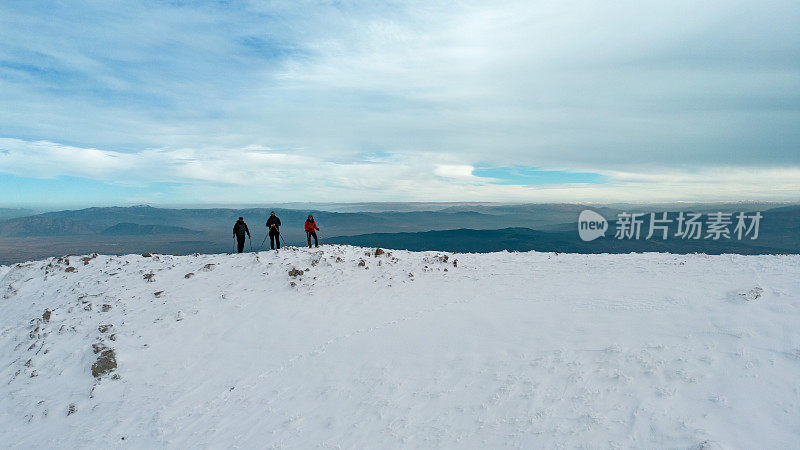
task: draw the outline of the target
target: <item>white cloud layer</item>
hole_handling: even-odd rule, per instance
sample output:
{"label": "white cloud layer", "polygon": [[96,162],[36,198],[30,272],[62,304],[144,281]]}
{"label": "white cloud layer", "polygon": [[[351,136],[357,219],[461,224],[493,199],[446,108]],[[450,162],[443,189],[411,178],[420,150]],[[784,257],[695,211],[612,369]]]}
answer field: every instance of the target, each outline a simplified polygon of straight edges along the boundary
{"label": "white cloud layer", "polygon": [[61,145],[46,141],[30,142],[14,139],[0,139],[0,171],[19,176],[32,176],[30,167],[36,167],[35,176],[44,178],[62,176],[80,177],[133,186],[155,183],[180,183],[178,189],[194,201],[216,202],[236,200],[325,201],[425,201],[434,199],[444,201],[592,201],[764,200],[792,200],[797,198],[800,181],[800,168],[762,168],[758,169],[722,168],[685,171],[676,170],[648,172],[601,171],[609,179],[601,184],[585,183],[551,184],[540,186],[508,185],[495,184],[492,179],[473,176],[473,165],[453,163],[458,157],[432,153],[390,155],[367,162],[336,162],[309,155],[292,155],[257,146],[234,149],[162,149],[128,153]]}

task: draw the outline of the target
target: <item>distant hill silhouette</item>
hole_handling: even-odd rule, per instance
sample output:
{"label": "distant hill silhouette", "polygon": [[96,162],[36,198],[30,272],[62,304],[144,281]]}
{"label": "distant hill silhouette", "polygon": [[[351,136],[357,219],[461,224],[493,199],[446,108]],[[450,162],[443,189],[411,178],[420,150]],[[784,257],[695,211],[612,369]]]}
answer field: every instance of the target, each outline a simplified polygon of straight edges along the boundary
{"label": "distant hill silhouette", "polygon": [[51,217],[40,215],[24,217],[11,219],[0,223],[0,236],[16,237],[37,236],[52,236],[57,235],[64,236],[83,235],[92,234],[95,232],[83,222],[76,221],[66,217]]}
{"label": "distant hill silhouette", "polygon": [[0,208],[0,221],[21,217],[30,216],[35,214],[38,212],[33,210],[24,208]]}
{"label": "distant hill silhouette", "polygon": [[324,243],[335,243],[369,247],[379,247],[417,251],[442,251],[476,253],[503,251],[531,251],[577,253],[621,253],[642,252],[697,253],[717,254],[726,253],[751,254],[783,254],[800,252],[800,244],[797,237],[792,241],[783,242],[780,246],[773,246],[758,241],[719,240],[684,240],[678,239],[656,240],[641,240],[615,239],[612,235],[589,242],[580,241],[576,231],[566,232],[551,232],[539,231],[526,228],[506,228],[494,230],[463,229],[409,233],[377,233],[327,238]]}
{"label": "distant hill silhouette", "polygon": [[192,230],[187,228],[162,225],[142,225],[134,223],[120,223],[102,231],[101,234],[106,235],[115,235],[119,236],[126,235],[141,235],[184,234],[203,234],[203,231]]}

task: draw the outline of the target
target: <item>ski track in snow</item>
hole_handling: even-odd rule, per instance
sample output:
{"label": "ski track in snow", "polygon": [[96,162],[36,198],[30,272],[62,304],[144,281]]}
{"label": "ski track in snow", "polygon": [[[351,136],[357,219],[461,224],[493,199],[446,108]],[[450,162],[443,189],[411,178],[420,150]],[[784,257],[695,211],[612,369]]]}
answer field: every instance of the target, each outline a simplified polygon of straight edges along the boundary
{"label": "ski track in snow", "polygon": [[[384,448],[388,447],[799,448],[800,436],[800,256],[680,255],[663,254],[595,255],[536,253],[459,254],[397,251],[375,256],[374,250],[340,245],[232,255],[72,256],[0,267],[0,447],[199,447]],[[98,342],[115,353],[117,368],[96,378],[91,374]]]}

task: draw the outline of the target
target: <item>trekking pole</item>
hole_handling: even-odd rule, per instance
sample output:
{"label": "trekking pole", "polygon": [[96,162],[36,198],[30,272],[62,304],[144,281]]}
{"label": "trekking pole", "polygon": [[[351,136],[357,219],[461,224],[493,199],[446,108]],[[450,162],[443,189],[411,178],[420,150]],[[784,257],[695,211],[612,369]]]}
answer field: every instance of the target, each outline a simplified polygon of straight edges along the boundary
{"label": "trekking pole", "polygon": [[250,250],[250,252],[254,251],[252,249],[252,241],[250,235],[248,235],[248,239]]}
{"label": "trekking pole", "polygon": [[285,240],[283,239],[282,234],[279,234],[279,237],[282,242],[283,242],[284,246],[286,246]]}
{"label": "trekking pole", "polygon": [[265,237],[263,241],[262,242],[261,247],[263,248],[264,245],[267,238],[267,235],[265,235]]}
{"label": "trekking pole", "polygon": [[232,249],[232,254],[236,252],[236,237],[234,236],[232,236],[233,240]]}

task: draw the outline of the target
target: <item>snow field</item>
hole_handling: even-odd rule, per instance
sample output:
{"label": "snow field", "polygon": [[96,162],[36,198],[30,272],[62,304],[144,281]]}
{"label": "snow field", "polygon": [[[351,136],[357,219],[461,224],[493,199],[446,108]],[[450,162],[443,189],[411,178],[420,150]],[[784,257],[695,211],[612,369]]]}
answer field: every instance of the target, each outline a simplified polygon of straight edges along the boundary
{"label": "snow field", "polygon": [[[0,381],[0,436],[0,447],[351,447],[549,447],[798,448],[800,437],[800,256],[681,255],[659,254],[597,255],[534,253],[455,254],[397,251],[376,255],[374,250],[345,245],[230,255],[72,256],[0,267]],[[93,343],[112,350],[117,367],[94,378],[91,371],[98,358]]]}

